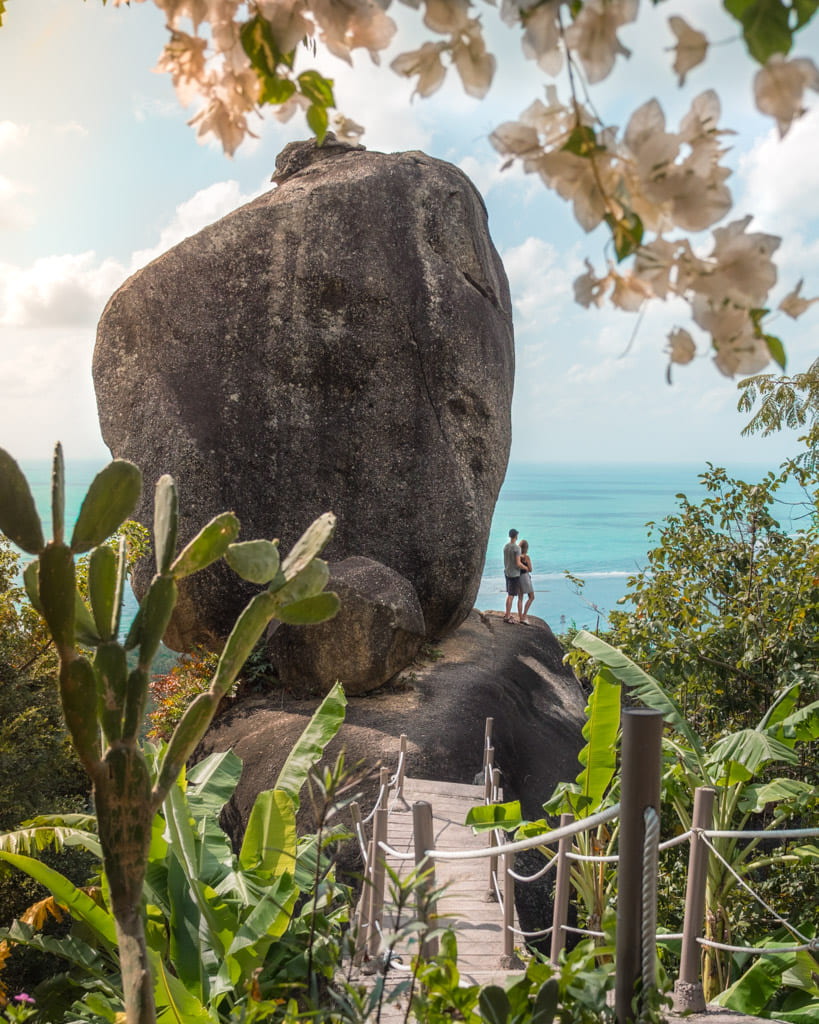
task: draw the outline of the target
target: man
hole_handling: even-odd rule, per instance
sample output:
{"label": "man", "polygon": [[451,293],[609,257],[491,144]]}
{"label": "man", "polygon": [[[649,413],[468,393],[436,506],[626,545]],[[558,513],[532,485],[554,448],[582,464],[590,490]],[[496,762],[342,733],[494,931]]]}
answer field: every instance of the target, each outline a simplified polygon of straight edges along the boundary
{"label": "man", "polygon": [[506,581],[506,590],[507,594],[505,612],[503,621],[510,623],[514,621],[511,615],[512,602],[516,596],[518,600],[518,610],[519,620],[523,622],[523,595],[520,583],[521,570],[525,568],[521,560],[521,550],[517,543],[518,531],[512,528],[509,532],[510,541],[504,546],[504,569]]}

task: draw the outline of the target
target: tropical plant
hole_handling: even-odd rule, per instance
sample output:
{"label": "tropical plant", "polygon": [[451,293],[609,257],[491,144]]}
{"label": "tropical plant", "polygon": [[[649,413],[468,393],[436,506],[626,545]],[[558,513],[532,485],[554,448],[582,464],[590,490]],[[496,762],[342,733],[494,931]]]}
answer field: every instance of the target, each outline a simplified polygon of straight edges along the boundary
{"label": "tropical plant", "polygon": [[[814,820],[819,797],[813,783],[784,775],[775,777],[771,769],[784,770],[799,766],[800,750],[819,738],[819,699],[799,708],[800,683],[792,683],[781,690],[753,728],[743,728],[727,734],[709,748],[686,719],[679,703],[650,675],[602,639],[582,630],[573,641],[601,666],[600,673],[617,678],[643,705],[662,712],[668,729],[664,742],[663,799],[672,805],[683,831],[690,829],[694,790],[704,786],[715,788],[713,826],[716,831],[737,831],[750,828],[769,833],[794,820]],[[782,855],[770,850],[761,837],[747,838],[730,837],[713,839],[716,856],[710,857],[706,893],[705,938],[729,944],[733,935],[729,901],[737,886],[765,868],[819,862],[819,847],[811,844],[792,846]],[[707,1000],[723,990],[730,981],[730,961],[722,951],[707,947],[704,957],[703,984]]]}
{"label": "tropical plant", "polygon": [[[285,762],[275,788],[259,794],[252,808],[239,854],[233,855],[229,837],[218,827],[218,815],[238,784],[242,763],[232,752],[213,754],[182,775],[170,789],[154,821],[144,888],[147,948],[154,975],[154,995],[161,1019],[172,1021],[228,1021],[247,1000],[303,998],[310,988],[306,978],[332,977],[350,904],[348,890],[335,881],[326,843],[340,840],[339,829],[320,829],[316,835],[297,838],[296,815],[307,774],[341,724],[347,699],[338,685],[323,700]],[[35,919],[18,921],[1,933],[6,941],[58,953],[72,966],[70,972],[34,991],[38,1005],[55,1020],[75,1004],[77,1019],[114,1019],[123,1004],[122,964],[116,945],[110,885],[104,873],[101,887],[91,895],[29,854],[48,844],[76,843],[101,853],[92,817],[62,823],[47,822],[0,837],[0,856],[49,887],[58,906],[70,907],[82,925],[57,940],[41,935]],[[324,783],[325,806],[338,809],[341,780],[348,779],[341,764],[331,771],[331,784]],[[147,746],[146,753],[152,780],[161,770],[163,750]]]}
{"label": "tropical plant", "polygon": [[[711,466],[699,476],[707,496],[698,502],[678,494],[680,511],[658,524],[649,524],[659,543],[647,553],[647,567],[630,579],[624,600],[629,611],[612,611],[607,639],[654,676],[679,700],[683,714],[705,740],[714,740],[727,729],[753,725],[760,708],[771,706],[777,692],[793,681],[803,681],[803,696],[808,698],[812,685],[809,666],[819,663],[819,528],[817,480],[787,464],[779,475],[770,473],[755,485],[730,477],[724,469]],[[805,497],[805,513],[795,528],[778,522],[777,504],[782,488],[797,473],[796,479],[810,484]],[[585,656],[578,650],[568,658],[579,669]]]}
{"label": "tropical plant", "polygon": [[[413,1014],[426,1024],[445,1024],[455,1018],[473,1024],[552,1024],[553,1019],[565,1024],[597,1024],[614,1021],[614,1009],[607,997],[614,988],[613,947],[610,941],[601,946],[587,940],[580,943],[555,966],[536,953],[521,976],[511,981],[506,988],[491,984],[487,986],[463,985],[457,969],[457,948],[455,935],[448,931],[442,938],[440,954],[421,968],[419,975],[421,985],[412,1003]],[[667,1001],[659,991],[643,1009],[642,1021],[661,1020],[659,1010]],[[612,933],[613,918],[610,914],[605,923],[609,941]],[[667,988],[667,980],[662,978],[658,989]]]}
{"label": "tropical plant", "polygon": [[[793,952],[793,941],[784,929],[780,929],[763,942],[768,949],[782,946],[783,951],[778,954],[749,958],[753,962],[730,987],[714,998],[713,1003],[749,1016],[769,1018],[794,1024],[814,1024],[819,1017],[819,978],[815,956],[805,950]],[[747,954],[735,956],[739,971],[745,966]],[[815,921],[805,926],[811,935],[815,935]]]}
{"label": "tropical plant", "polygon": [[819,375],[819,358],[816,358],[805,372],[791,375],[759,374],[739,382],[740,397],[738,403],[739,412],[753,412],[752,417],[743,429],[743,435],[760,434],[767,437],[785,427],[792,429],[808,428],[808,433],[801,439],[807,447],[795,459],[796,464],[815,474],[819,471]]}
{"label": "tropical plant", "polygon": [[[43,615],[59,656],[59,686],[64,720],[80,760],[92,781],[104,867],[110,892],[112,922],[98,917],[103,912],[86,897],[72,899],[70,911],[98,927],[106,942],[118,946],[128,1024],[154,1024],[154,988],[141,908],[144,878],[152,839],[152,821],[252,648],[272,618],[294,623],[320,622],[337,612],[338,596],[322,592],[329,576],[326,564],[316,558],[333,532],[335,520],[330,512],[316,520],[281,563],[277,543],[265,540],[236,543],[240,523],[231,512],[217,516],[177,555],[178,499],[173,479],[165,475],[157,482],[155,499],[154,538],[157,571],[124,642],[118,641],[126,560],[124,541],[117,556],[105,542],[134,509],[143,485],[140,470],[128,461],[114,460],[95,477],[84,499],[70,541],[66,543],[63,455],[59,443],[55,450],[52,479],[52,540],[46,543],[31,491],[17,463],[0,448],[0,531],[24,551],[36,556],[23,573],[26,591],[34,607]],[[155,781],[151,780],[139,737],[143,724],[151,663],[175,606],[178,581],[224,557],[243,578],[267,588],[254,596],[240,615],[222,653],[210,687],[188,707],[165,750]],[[74,557],[89,551],[89,608],[77,589]],[[126,654],[136,650],[136,665],[129,669]],[[13,865],[20,854],[2,854]],[[94,649],[93,662],[85,653]]]}
{"label": "tropical plant", "polygon": [[[752,829],[767,833],[802,820],[814,820],[819,796],[811,781],[774,773],[798,768],[803,751],[819,737],[819,700],[798,707],[800,683],[785,686],[754,727],[731,731],[709,747],[684,716],[681,706],[658,681],[605,641],[583,630],[572,641],[590,657],[596,668],[583,734],[587,741],[580,753],[581,771],[574,783],[560,783],[543,810],[552,815],[568,810],[575,816],[588,815],[616,801],[618,790],[616,751],[622,695],[662,713],[669,730],[664,738],[663,803],[672,809],[682,831],[690,830],[694,793],[699,786],[715,788],[713,828],[720,831]],[[731,911],[733,899],[745,882],[755,882],[762,872],[805,865],[807,877],[815,879],[819,847],[810,843],[788,846],[784,852],[766,843],[764,835],[753,838],[714,838],[715,855],[710,858],[706,895],[706,939],[729,944],[737,935]],[[587,924],[598,927],[614,900],[617,876],[607,866],[579,862],[572,864],[571,880],[586,910]],[[494,827],[516,830],[516,839],[543,834],[554,828],[550,820],[523,821],[518,802],[471,809],[466,822],[479,830]],[[732,980],[730,955],[709,947],[704,954],[703,983],[707,999],[722,991]],[[609,853],[615,845],[616,831],[585,842],[576,840],[581,853]],[[807,926],[800,920],[795,935],[803,936]],[[628,694],[621,695],[622,683]]]}

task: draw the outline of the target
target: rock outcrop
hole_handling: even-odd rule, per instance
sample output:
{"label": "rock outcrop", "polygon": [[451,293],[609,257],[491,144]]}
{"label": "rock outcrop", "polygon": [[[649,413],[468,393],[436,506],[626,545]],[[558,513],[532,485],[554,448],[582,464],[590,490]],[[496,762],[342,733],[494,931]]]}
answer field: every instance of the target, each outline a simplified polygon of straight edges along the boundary
{"label": "rock outcrop", "polygon": [[299,693],[324,694],[339,680],[348,696],[360,695],[379,688],[414,659],[424,638],[424,619],[415,589],[409,581],[393,570],[370,559],[352,557],[330,567],[330,578],[326,589],[335,591],[341,599],[341,608],[336,618],[318,625],[304,626],[278,625],[268,642],[268,652],[282,684],[289,690]]}
{"label": "rock outcrop", "polygon": [[[586,698],[572,672],[562,664],[562,649],[546,623],[533,617],[531,627],[503,624],[500,613],[471,613],[461,627],[440,643],[433,658],[421,658],[406,677],[365,697],[350,697],[344,725],[326,751],[325,760],[331,762],[343,746],[348,765],[363,760],[371,766],[379,760],[394,768],[401,733],[408,734],[407,775],[418,778],[471,782],[481,768],[485,717],[494,717],[493,741],[507,799],[520,798],[527,817],[542,817],[542,804],[560,780],[574,778],[579,769],[576,758],[581,745]],[[233,749],[245,765],[226,819],[235,842],[240,842],[247,816],[258,792],[274,785],[283,763],[319,701],[299,700],[278,694],[241,697],[211,727],[197,752],[197,759],[217,750]],[[362,804],[370,806],[378,787],[374,781]]]}
{"label": "rock outcrop", "polygon": [[[384,564],[409,580],[418,594],[428,636],[441,636],[465,620],[477,594],[494,503],[505,472],[510,441],[513,346],[509,292],[504,270],[489,237],[482,199],[461,170],[418,152],[387,155],[334,144],[325,149],[304,142],[287,147],[278,164],[278,187],[181,243],[129,279],[110,300],[100,321],[94,360],[94,377],[103,437],[114,454],[140,464],[147,484],[136,518],[150,525],[153,481],[167,471],[177,479],[180,495],[180,540],[186,542],[214,513],[233,508],[242,522],[242,539],[280,537],[285,551],[315,517],[330,508],[338,517],[337,533],[324,556],[333,563],[358,555]],[[215,568],[185,581],[167,642],[178,649],[225,635],[250,593],[226,570]],[[134,588],[141,595],[153,572],[150,558],[136,569]]]}
{"label": "rock outcrop", "polygon": [[[439,644],[434,660],[421,659],[397,683],[363,697],[350,697],[344,725],[325,753],[324,763],[331,764],[343,747],[348,766],[361,761],[372,768],[379,760],[394,771],[402,732],[408,734],[407,776],[470,783],[481,770],[485,717],[494,717],[495,764],[501,769],[505,800],[520,798],[525,816],[533,820],[543,816],[542,805],[559,781],[573,779],[577,773],[586,698],[573,674],[562,662],[563,651],[545,622],[533,617],[531,627],[503,624],[501,614],[472,612],[462,626]],[[243,760],[242,776],[234,796],[223,812],[222,822],[238,849],[252,804],[260,791],[274,786],[283,763],[318,703],[277,695],[240,697],[212,726],[195,755],[199,759],[214,751],[231,749]],[[516,901],[523,929],[540,929],[550,920],[551,876],[541,886],[520,886]],[[373,805],[379,785],[373,777],[362,785],[361,807],[366,814]],[[352,873],[359,867],[354,843],[343,856],[342,862]],[[302,800],[302,828],[312,830],[308,800]],[[528,858],[523,873],[531,874],[538,865],[537,854]]]}

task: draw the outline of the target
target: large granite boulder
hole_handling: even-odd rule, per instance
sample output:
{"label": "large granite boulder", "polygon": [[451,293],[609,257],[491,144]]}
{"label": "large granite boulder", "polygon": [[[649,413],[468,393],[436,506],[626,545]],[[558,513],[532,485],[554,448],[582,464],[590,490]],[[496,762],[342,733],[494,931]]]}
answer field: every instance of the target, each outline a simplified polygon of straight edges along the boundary
{"label": "large granite boulder", "polygon": [[[278,187],[183,242],[130,278],[109,301],[99,324],[93,368],[103,438],[114,454],[140,464],[148,484],[169,471],[180,489],[180,540],[185,541],[215,513],[232,508],[242,521],[242,538],[280,537],[285,551],[316,516],[330,509],[338,516],[337,533],[325,555],[331,562],[355,555],[379,561],[409,579],[418,593],[428,636],[443,635],[464,620],[477,594],[493,508],[504,475],[509,451],[513,360],[511,308],[506,277],[488,233],[485,208],[478,193],[460,169],[417,152],[383,155],[341,145],[289,145],[278,161]],[[167,641],[179,649],[225,635],[249,593],[229,572],[218,568],[185,580]],[[136,594],[144,592],[153,570],[150,558],[136,569]],[[146,525],[151,519],[152,489],[148,486],[135,516]]]}
{"label": "large granite boulder", "polygon": [[373,560],[361,557],[351,557],[331,567],[327,589],[337,592],[341,600],[341,608],[335,619],[318,625],[304,626],[277,624],[268,644],[268,652],[281,682],[290,691],[304,695],[325,694],[339,680],[347,695],[361,695],[380,687],[413,660],[424,638],[424,619],[415,589],[405,577]]}

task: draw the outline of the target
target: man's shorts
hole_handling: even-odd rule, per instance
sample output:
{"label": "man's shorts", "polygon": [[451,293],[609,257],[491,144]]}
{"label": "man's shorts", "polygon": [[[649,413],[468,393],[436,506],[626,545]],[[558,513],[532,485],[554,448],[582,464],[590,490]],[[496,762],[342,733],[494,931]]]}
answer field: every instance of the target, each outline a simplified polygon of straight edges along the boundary
{"label": "man's shorts", "polygon": [[520,576],[514,577],[506,576],[506,591],[508,595],[515,597],[519,596],[521,594],[520,581]]}

